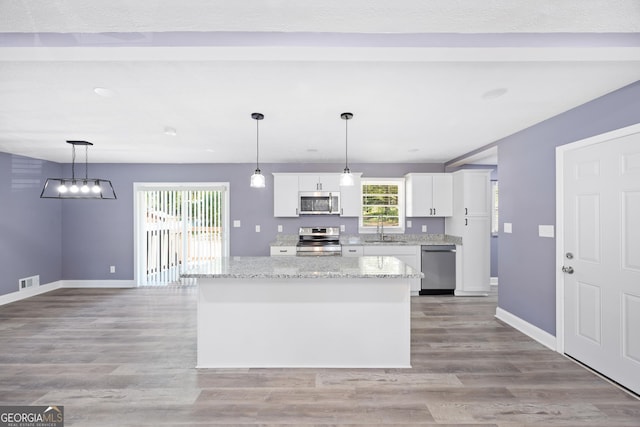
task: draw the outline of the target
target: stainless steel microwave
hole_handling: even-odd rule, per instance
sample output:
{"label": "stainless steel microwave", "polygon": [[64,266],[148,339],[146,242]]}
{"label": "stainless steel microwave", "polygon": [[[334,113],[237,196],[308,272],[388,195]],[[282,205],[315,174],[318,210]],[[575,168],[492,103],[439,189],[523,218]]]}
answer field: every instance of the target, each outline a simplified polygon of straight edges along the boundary
{"label": "stainless steel microwave", "polygon": [[310,214],[314,215],[325,214],[340,214],[340,192],[299,192],[299,214]]}

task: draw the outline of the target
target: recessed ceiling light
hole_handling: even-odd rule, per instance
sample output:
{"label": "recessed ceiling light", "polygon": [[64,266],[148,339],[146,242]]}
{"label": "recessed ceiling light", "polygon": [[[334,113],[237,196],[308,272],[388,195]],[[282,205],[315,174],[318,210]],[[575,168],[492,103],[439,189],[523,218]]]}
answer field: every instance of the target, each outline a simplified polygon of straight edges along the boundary
{"label": "recessed ceiling light", "polygon": [[164,134],[170,136],[175,136],[177,135],[177,131],[175,128],[168,126],[167,125],[164,129]]}
{"label": "recessed ceiling light", "polygon": [[204,150],[207,152],[212,153],[216,152],[214,151],[216,150],[209,148],[208,148]]}
{"label": "recessed ceiling light", "polygon": [[306,151],[311,153],[318,152],[318,149],[312,148],[307,149]]}
{"label": "recessed ceiling light", "polygon": [[495,99],[500,97],[504,95],[508,92],[508,88],[495,88],[497,89],[490,90],[484,93],[482,96],[483,99],[488,100]]}
{"label": "recessed ceiling light", "polygon": [[413,148],[411,149],[407,150],[410,152],[417,152],[420,150],[417,148]]}
{"label": "recessed ceiling light", "polygon": [[104,97],[113,97],[116,93],[112,90],[107,88],[101,87],[96,87],[92,90],[98,95]]}

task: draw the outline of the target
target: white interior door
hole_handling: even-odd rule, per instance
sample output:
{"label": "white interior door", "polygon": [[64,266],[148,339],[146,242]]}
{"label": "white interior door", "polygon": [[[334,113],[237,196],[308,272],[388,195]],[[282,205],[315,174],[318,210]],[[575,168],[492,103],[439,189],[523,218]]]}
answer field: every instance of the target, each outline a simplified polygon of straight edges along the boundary
{"label": "white interior door", "polygon": [[640,132],[607,141],[568,151],[564,155],[564,296],[564,352],[635,392],[640,394]]}

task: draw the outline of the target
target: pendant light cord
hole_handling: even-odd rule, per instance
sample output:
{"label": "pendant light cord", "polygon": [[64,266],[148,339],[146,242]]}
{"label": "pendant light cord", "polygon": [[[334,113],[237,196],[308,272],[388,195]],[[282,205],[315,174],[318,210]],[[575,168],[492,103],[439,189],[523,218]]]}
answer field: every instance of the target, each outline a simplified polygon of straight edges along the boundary
{"label": "pendant light cord", "polygon": [[256,120],[256,169],[259,170],[259,120]]}
{"label": "pendant light cord", "polygon": [[345,170],[349,169],[348,168],[348,120],[345,120]]}
{"label": "pendant light cord", "polygon": [[85,145],[85,182],[88,178],[88,145]]}
{"label": "pendant light cord", "polygon": [[75,145],[72,145],[72,181],[76,180],[75,179],[75,166],[76,154]]}

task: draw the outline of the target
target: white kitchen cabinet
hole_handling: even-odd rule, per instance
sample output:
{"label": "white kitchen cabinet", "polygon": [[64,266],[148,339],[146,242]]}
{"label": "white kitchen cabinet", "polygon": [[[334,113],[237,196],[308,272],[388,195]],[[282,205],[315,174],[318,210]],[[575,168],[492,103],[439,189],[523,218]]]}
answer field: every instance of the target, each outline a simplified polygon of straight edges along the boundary
{"label": "white kitchen cabinet", "polygon": [[352,173],[354,180],[354,186],[340,186],[340,199],[341,209],[340,216],[347,217],[360,217],[362,199],[361,192],[361,177],[362,173]]}
{"label": "white kitchen cabinet", "polygon": [[299,191],[314,191],[335,192],[339,192],[341,188],[339,185],[339,173],[321,174],[307,173],[309,174],[299,174]]}
{"label": "white kitchen cabinet", "polygon": [[273,187],[274,193],[274,217],[295,217],[299,216],[298,212],[299,198],[298,192],[299,180],[298,174],[282,173],[274,173],[274,183]]}
{"label": "white kitchen cabinet", "polygon": [[271,246],[270,249],[270,255],[273,256],[296,256],[296,246],[291,245],[293,246]]}
{"label": "white kitchen cabinet", "polygon": [[453,178],[451,174],[445,173],[410,173],[405,175],[406,203],[406,217],[447,217],[453,215]]}
{"label": "white kitchen cabinet", "polygon": [[453,173],[453,186],[454,192],[453,209],[453,216],[445,219],[445,230],[446,234],[462,237],[462,245],[458,247],[456,270],[456,286],[455,295],[486,295],[490,288],[490,241],[491,237],[490,194],[490,170],[462,170]]}
{"label": "white kitchen cabinet", "polygon": [[[399,259],[420,273],[421,269],[421,246],[407,245],[402,245],[383,244],[379,245],[364,245],[363,250],[363,256],[392,256]],[[418,295],[421,288],[421,279],[411,279],[411,295]]]}
{"label": "white kitchen cabinet", "polygon": [[343,245],[342,248],[342,256],[345,257],[359,257],[364,255],[364,250],[363,246],[359,245]]}
{"label": "white kitchen cabinet", "polygon": [[465,215],[470,216],[491,216],[491,184],[490,177],[491,171],[487,170],[476,172],[470,170],[462,174],[462,180],[457,180],[462,182],[462,186],[464,203]]}

